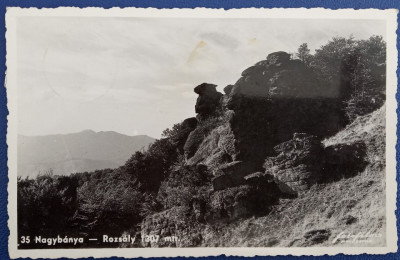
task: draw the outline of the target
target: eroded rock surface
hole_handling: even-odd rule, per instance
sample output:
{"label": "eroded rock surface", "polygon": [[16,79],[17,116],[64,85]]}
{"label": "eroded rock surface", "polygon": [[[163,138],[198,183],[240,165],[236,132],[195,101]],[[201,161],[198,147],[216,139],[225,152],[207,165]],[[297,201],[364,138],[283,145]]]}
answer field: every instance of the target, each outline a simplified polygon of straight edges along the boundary
{"label": "eroded rock surface", "polygon": [[204,138],[193,156],[189,159],[187,163],[191,165],[200,163],[208,166],[212,170],[216,170],[220,166],[227,163],[234,161],[235,157],[235,152],[234,143],[235,141],[234,136],[229,124],[224,124],[211,131],[209,135]]}
{"label": "eroded rock surface", "polygon": [[280,144],[274,147],[277,156],[267,158],[264,165],[266,172],[272,175],[295,191],[302,191],[308,189],[313,184],[319,181],[321,177],[323,165],[323,161],[321,161],[321,157],[324,153],[323,147],[320,141],[317,137],[304,134],[295,134],[292,140]]}
{"label": "eroded rock surface", "polygon": [[216,177],[212,178],[212,183],[214,190],[220,190],[232,187],[238,186],[245,183],[244,177],[250,174],[256,170],[254,163],[248,162],[239,161],[235,161],[230,163],[223,165],[216,170],[214,174]]}

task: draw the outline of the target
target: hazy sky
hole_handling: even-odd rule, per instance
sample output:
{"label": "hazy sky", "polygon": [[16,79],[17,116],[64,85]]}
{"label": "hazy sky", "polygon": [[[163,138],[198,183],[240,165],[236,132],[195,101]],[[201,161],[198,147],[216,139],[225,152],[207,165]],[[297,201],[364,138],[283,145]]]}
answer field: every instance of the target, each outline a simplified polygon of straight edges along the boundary
{"label": "hazy sky", "polygon": [[220,91],[228,84],[234,84],[243,70],[266,57],[269,53],[280,50],[294,53],[301,43],[307,42],[312,51],[324,44],[334,36],[353,36],[357,39],[365,39],[375,34],[385,36],[385,22],[369,20],[336,20],[256,19],[207,19],[139,18],[19,17],[17,25],[18,72],[18,101],[19,133],[27,135],[40,135],[77,132],[87,129],[98,131],[115,131],[129,135],[144,134],[158,138],[164,129],[189,117],[195,116],[194,107],[197,96],[193,91],[194,87],[204,82],[217,84]]}

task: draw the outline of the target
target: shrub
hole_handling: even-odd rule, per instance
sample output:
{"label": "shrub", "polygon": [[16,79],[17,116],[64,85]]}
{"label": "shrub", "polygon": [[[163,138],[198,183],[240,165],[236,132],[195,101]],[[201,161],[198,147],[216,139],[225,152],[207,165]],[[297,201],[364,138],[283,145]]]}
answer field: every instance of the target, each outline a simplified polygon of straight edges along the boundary
{"label": "shrub", "polygon": [[140,220],[140,207],[143,200],[143,194],[138,190],[135,179],[130,176],[116,172],[111,172],[105,177],[100,179],[92,178],[78,189],[79,208],[75,216],[76,224],[81,227],[82,231],[94,233],[95,232],[100,233],[105,232],[118,234],[136,223]]}
{"label": "shrub", "polygon": [[64,231],[68,231],[72,222],[72,218],[77,207],[77,197],[76,190],[78,183],[76,180],[62,176],[53,176],[51,171],[40,176],[35,179],[25,179],[19,178],[17,183],[18,191],[17,199],[18,215],[18,231],[20,235],[39,234],[57,234]]}
{"label": "shrub", "polygon": [[339,90],[339,97],[343,102],[343,110],[346,115],[348,122],[352,121],[358,116],[367,114],[377,109],[383,105],[385,98],[385,91],[386,77],[385,73],[386,63],[386,44],[381,36],[373,36],[366,40],[356,40],[352,37],[348,38],[340,37],[335,37],[330,41],[316,50],[314,55],[310,55],[306,44],[302,44],[299,48],[298,55],[315,71],[323,85],[328,85]]}
{"label": "shrub", "polygon": [[158,199],[165,209],[171,208],[175,206],[190,206],[193,199],[199,198],[203,196],[207,191],[211,189],[210,183],[212,175],[209,172],[206,166],[202,165],[195,166],[184,166],[170,173],[169,177],[163,182],[158,193],[157,199]]}

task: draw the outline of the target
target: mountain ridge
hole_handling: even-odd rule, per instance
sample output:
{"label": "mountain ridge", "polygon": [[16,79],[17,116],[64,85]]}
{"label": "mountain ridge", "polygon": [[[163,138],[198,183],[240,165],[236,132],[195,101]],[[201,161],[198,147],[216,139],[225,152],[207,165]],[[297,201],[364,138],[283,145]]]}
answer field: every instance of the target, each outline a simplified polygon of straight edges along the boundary
{"label": "mountain ridge", "polygon": [[92,130],[85,130],[75,133],[34,136],[18,135],[18,175],[33,177],[40,173],[47,172],[51,169],[56,175],[67,175],[74,172],[81,172],[90,171],[107,168],[115,168],[125,163],[134,152],[141,150],[145,150],[155,139],[146,135],[129,136],[112,131],[104,131],[96,132]]}
{"label": "mountain ridge", "polygon": [[67,133],[45,134],[39,135],[18,134],[18,136],[29,137],[44,137],[55,136],[66,135],[85,134],[115,134],[127,136],[132,137],[148,137],[154,139],[156,139],[150,136],[145,134],[131,135],[120,133],[116,131],[109,130],[105,131],[95,131],[91,129],[85,129],[77,132]]}

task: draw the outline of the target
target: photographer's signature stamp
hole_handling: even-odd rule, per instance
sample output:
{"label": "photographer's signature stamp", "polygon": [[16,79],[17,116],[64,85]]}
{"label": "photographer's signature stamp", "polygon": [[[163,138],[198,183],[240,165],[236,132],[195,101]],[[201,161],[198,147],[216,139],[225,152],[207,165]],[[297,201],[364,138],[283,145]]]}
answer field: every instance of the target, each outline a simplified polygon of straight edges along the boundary
{"label": "photographer's signature stamp", "polygon": [[366,243],[372,243],[376,242],[376,239],[380,239],[382,238],[382,234],[369,231],[365,232],[359,231],[361,232],[357,232],[347,231],[349,232],[344,231],[340,233],[332,240],[332,244],[341,243],[349,244]]}

